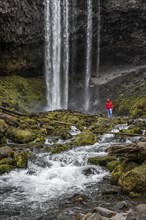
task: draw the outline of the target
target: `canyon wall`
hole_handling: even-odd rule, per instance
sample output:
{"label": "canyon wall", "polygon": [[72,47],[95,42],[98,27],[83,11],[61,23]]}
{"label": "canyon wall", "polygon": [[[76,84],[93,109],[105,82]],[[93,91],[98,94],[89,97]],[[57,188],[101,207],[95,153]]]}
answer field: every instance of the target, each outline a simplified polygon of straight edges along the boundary
{"label": "canyon wall", "polygon": [[0,3],[0,76],[2,75],[17,74],[29,76],[43,73],[43,68],[44,32],[44,8],[42,0],[7,0],[3,1],[1,0]]}
{"label": "canyon wall", "polygon": [[[28,76],[33,75],[43,74],[44,54],[44,8],[45,2],[42,0],[10,0],[0,1],[0,75],[17,74]],[[107,69],[111,69],[125,65],[139,65],[143,64],[145,59],[146,33],[145,29],[146,19],[145,15],[146,9],[145,4],[145,0],[101,0],[100,23],[101,32],[100,39],[101,42],[100,47],[100,71],[104,73]],[[70,10],[70,73],[78,74],[78,76],[84,75],[85,67],[86,40],[87,34],[86,32],[87,28],[87,2],[84,0],[69,0]],[[98,0],[93,0],[93,37],[92,60],[92,74],[93,76],[97,74],[97,38],[99,18],[98,9]]]}

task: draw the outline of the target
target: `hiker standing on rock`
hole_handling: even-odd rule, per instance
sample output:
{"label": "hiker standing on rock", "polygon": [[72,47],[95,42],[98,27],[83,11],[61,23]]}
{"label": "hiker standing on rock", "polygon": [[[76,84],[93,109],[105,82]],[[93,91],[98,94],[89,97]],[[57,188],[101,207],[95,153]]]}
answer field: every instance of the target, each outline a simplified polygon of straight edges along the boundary
{"label": "hiker standing on rock", "polygon": [[106,105],[106,109],[108,114],[108,118],[112,119],[110,118],[112,118],[113,106],[112,101],[111,103],[110,99],[107,99]]}

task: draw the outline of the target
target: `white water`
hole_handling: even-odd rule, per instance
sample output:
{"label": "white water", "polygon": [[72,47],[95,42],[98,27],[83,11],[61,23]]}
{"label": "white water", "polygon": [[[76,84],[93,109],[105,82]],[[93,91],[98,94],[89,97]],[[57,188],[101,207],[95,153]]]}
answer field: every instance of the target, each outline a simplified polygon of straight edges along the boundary
{"label": "white water", "polygon": [[[47,109],[51,110],[58,109],[67,108],[68,102],[68,75],[69,55],[69,34],[68,15],[69,11],[68,0],[64,0],[63,3],[63,13],[62,10],[62,1],[60,0],[46,0],[45,27],[45,67],[46,89]],[[63,65],[63,74],[61,70],[61,68],[62,63]],[[63,46],[63,53],[62,50],[62,44]],[[62,16],[63,18],[63,23],[62,20]],[[63,76],[63,81],[62,78],[62,74]]]}
{"label": "white water", "polygon": [[97,77],[101,76],[100,75],[100,70],[99,72],[100,68],[100,50],[101,36],[100,37],[101,31],[101,0],[98,0],[98,26],[97,41],[98,39],[97,44]]}
{"label": "white water", "polygon": [[92,28],[93,30],[92,24],[93,20],[92,22],[92,0],[87,0],[87,42],[86,59],[86,67],[85,84],[85,111],[88,111],[89,110],[90,100],[90,85],[89,85],[91,73],[91,68],[92,52]]}
{"label": "white water", "polygon": [[[44,153],[34,154],[34,157],[29,161],[27,169],[19,170],[17,169],[6,174],[0,175],[0,212],[4,218],[2,219],[13,219],[14,215],[16,218],[15,219],[27,220],[32,219],[39,219],[38,216],[44,216],[48,211],[53,209],[55,211],[58,203],[64,201],[64,203],[75,194],[79,193],[87,195],[92,193],[91,187],[96,185],[96,189],[98,189],[98,183],[102,180],[104,176],[110,173],[100,166],[89,165],[88,160],[89,157],[104,156],[108,154],[105,151],[108,147],[114,144],[119,144],[119,139],[117,139],[113,136],[106,134],[101,136],[99,142],[91,146],[87,146],[75,148],[60,154],[52,155],[49,153]],[[51,146],[53,143],[57,144],[65,143],[60,140],[54,139],[51,140],[46,139],[46,145]],[[70,131],[73,137],[75,135],[80,131],[73,126]],[[126,127],[128,125],[125,124],[115,127],[116,131]]]}
{"label": "white water", "polygon": [[68,95],[69,87],[68,83],[69,77],[68,79],[69,71],[69,5],[68,0],[63,0],[63,22],[64,32],[63,36],[64,42],[63,40],[64,46],[63,45],[64,50],[64,54],[63,71],[64,82],[63,89],[63,100],[62,107],[63,109],[67,109],[68,107]]}
{"label": "white water", "polygon": [[[61,197],[65,195],[70,195],[73,193],[82,192],[86,190],[87,185],[91,184],[96,183],[102,179],[102,178],[108,173],[98,166],[90,165],[87,162],[87,158],[102,155],[106,155],[106,152],[99,152],[98,149],[101,146],[98,144],[94,144],[96,145],[90,146],[82,147],[65,152],[61,154],[56,155],[44,154],[38,154],[33,162],[31,160],[28,165],[28,169],[24,170],[16,170],[4,175],[0,176],[0,185],[3,190],[7,188],[11,189],[10,193],[6,196],[2,195],[0,203],[5,205],[13,203],[13,205],[23,204],[27,202],[27,204],[36,202],[43,203],[52,199],[56,199]],[[89,168],[93,168],[93,173],[89,176],[84,174],[84,171]]]}

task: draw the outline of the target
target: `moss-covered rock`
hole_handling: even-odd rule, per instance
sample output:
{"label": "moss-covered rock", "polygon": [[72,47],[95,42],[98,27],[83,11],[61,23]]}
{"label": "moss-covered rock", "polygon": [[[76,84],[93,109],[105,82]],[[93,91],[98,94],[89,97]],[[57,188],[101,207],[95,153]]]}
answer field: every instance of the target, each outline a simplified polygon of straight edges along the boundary
{"label": "moss-covered rock", "polygon": [[121,163],[119,164],[121,165],[116,166],[116,168],[112,171],[112,175],[111,179],[114,184],[118,184],[119,180],[119,179],[123,173],[125,173],[131,170],[137,166],[138,165],[134,162],[130,162],[124,161]]}
{"label": "moss-covered rock", "polygon": [[[134,94],[127,97],[121,98],[120,98],[114,101],[114,105],[115,113],[117,113],[119,115],[130,115],[136,118],[137,117],[142,117],[146,116],[146,96],[139,94]],[[146,88],[145,87],[143,91],[146,90]]]}
{"label": "moss-covered rock", "polygon": [[107,163],[106,167],[110,170],[111,173],[117,166],[118,166],[120,162],[116,159],[114,160],[113,160]]}
{"label": "moss-covered rock", "polygon": [[139,193],[146,192],[146,165],[143,165],[139,166],[121,175],[121,177],[119,179],[119,184],[124,192],[129,194],[132,193]]}
{"label": "moss-covered rock", "polygon": [[123,129],[121,132],[129,134],[141,134],[144,132],[141,130],[142,129],[134,125],[132,125],[127,129]]}
{"label": "moss-covered rock", "polygon": [[41,105],[45,103],[45,85],[44,78],[42,77],[32,77],[26,78],[18,76],[7,76],[3,77],[0,77],[0,105],[2,102],[6,102],[9,104],[9,108],[21,111],[25,111],[29,112],[34,110],[40,106]]}
{"label": "moss-covered rock", "polygon": [[8,164],[3,164],[1,165],[0,166],[0,175],[6,173],[4,172],[9,172],[15,167]]}
{"label": "moss-covered rock", "polygon": [[26,152],[20,151],[22,152],[15,152],[14,155],[14,159],[17,167],[20,168],[26,168],[27,166],[28,158],[28,154]]}
{"label": "moss-covered rock", "polygon": [[7,157],[11,157],[13,153],[12,150],[12,148],[7,146],[4,146],[0,148],[0,159],[3,158]]}
{"label": "moss-covered rock", "polygon": [[61,145],[55,145],[48,148],[47,147],[47,151],[51,152],[53,154],[58,154],[64,151],[66,151],[70,149],[71,148],[67,145],[63,145],[59,144]]}
{"label": "moss-covered rock", "polygon": [[77,146],[79,146],[92,145],[96,143],[97,139],[96,135],[91,132],[92,131],[86,130],[84,131],[80,134],[75,137],[73,144]]}
{"label": "moss-covered rock", "polygon": [[9,157],[8,158],[4,158],[0,160],[0,165],[5,164],[14,165],[15,162],[13,158]]}
{"label": "moss-covered rock", "polygon": [[7,131],[8,127],[4,120],[0,119],[0,137],[3,137],[3,134]]}
{"label": "moss-covered rock", "polygon": [[88,158],[88,162],[94,165],[106,166],[108,163],[114,160],[115,160],[117,159],[113,156],[104,156],[102,157],[98,157]]}
{"label": "moss-covered rock", "polygon": [[16,143],[28,143],[32,141],[36,138],[36,134],[29,130],[24,129],[26,130],[24,130],[15,128],[10,128],[9,130],[8,128],[7,134],[6,134],[8,138],[12,140]]}
{"label": "moss-covered rock", "polygon": [[53,132],[50,131],[49,135],[56,136],[60,137],[61,139],[66,140],[71,138],[71,135],[69,133],[69,127],[59,126],[57,127],[56,127],[51,131]]}

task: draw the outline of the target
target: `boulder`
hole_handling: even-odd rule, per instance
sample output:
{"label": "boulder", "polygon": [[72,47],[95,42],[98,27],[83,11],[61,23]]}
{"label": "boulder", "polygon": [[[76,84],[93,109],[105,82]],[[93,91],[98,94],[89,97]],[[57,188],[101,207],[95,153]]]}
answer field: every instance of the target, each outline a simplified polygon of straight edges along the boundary
{"label": "boulder", "polygon": [[80,134],[75,137],[73,144],[77,146],[79,146],[92,145],[96,143],[97,139],[96,135],[91,132],[92,131],[86,130],[84,131]]}
{"label": "boulder", "polygon": [[118,184],[119,184],[124,192],[132,196],[137,195],[140,193],[146,192],[146,165],[141,165],[125,173],[124,173],[120,176]]}

